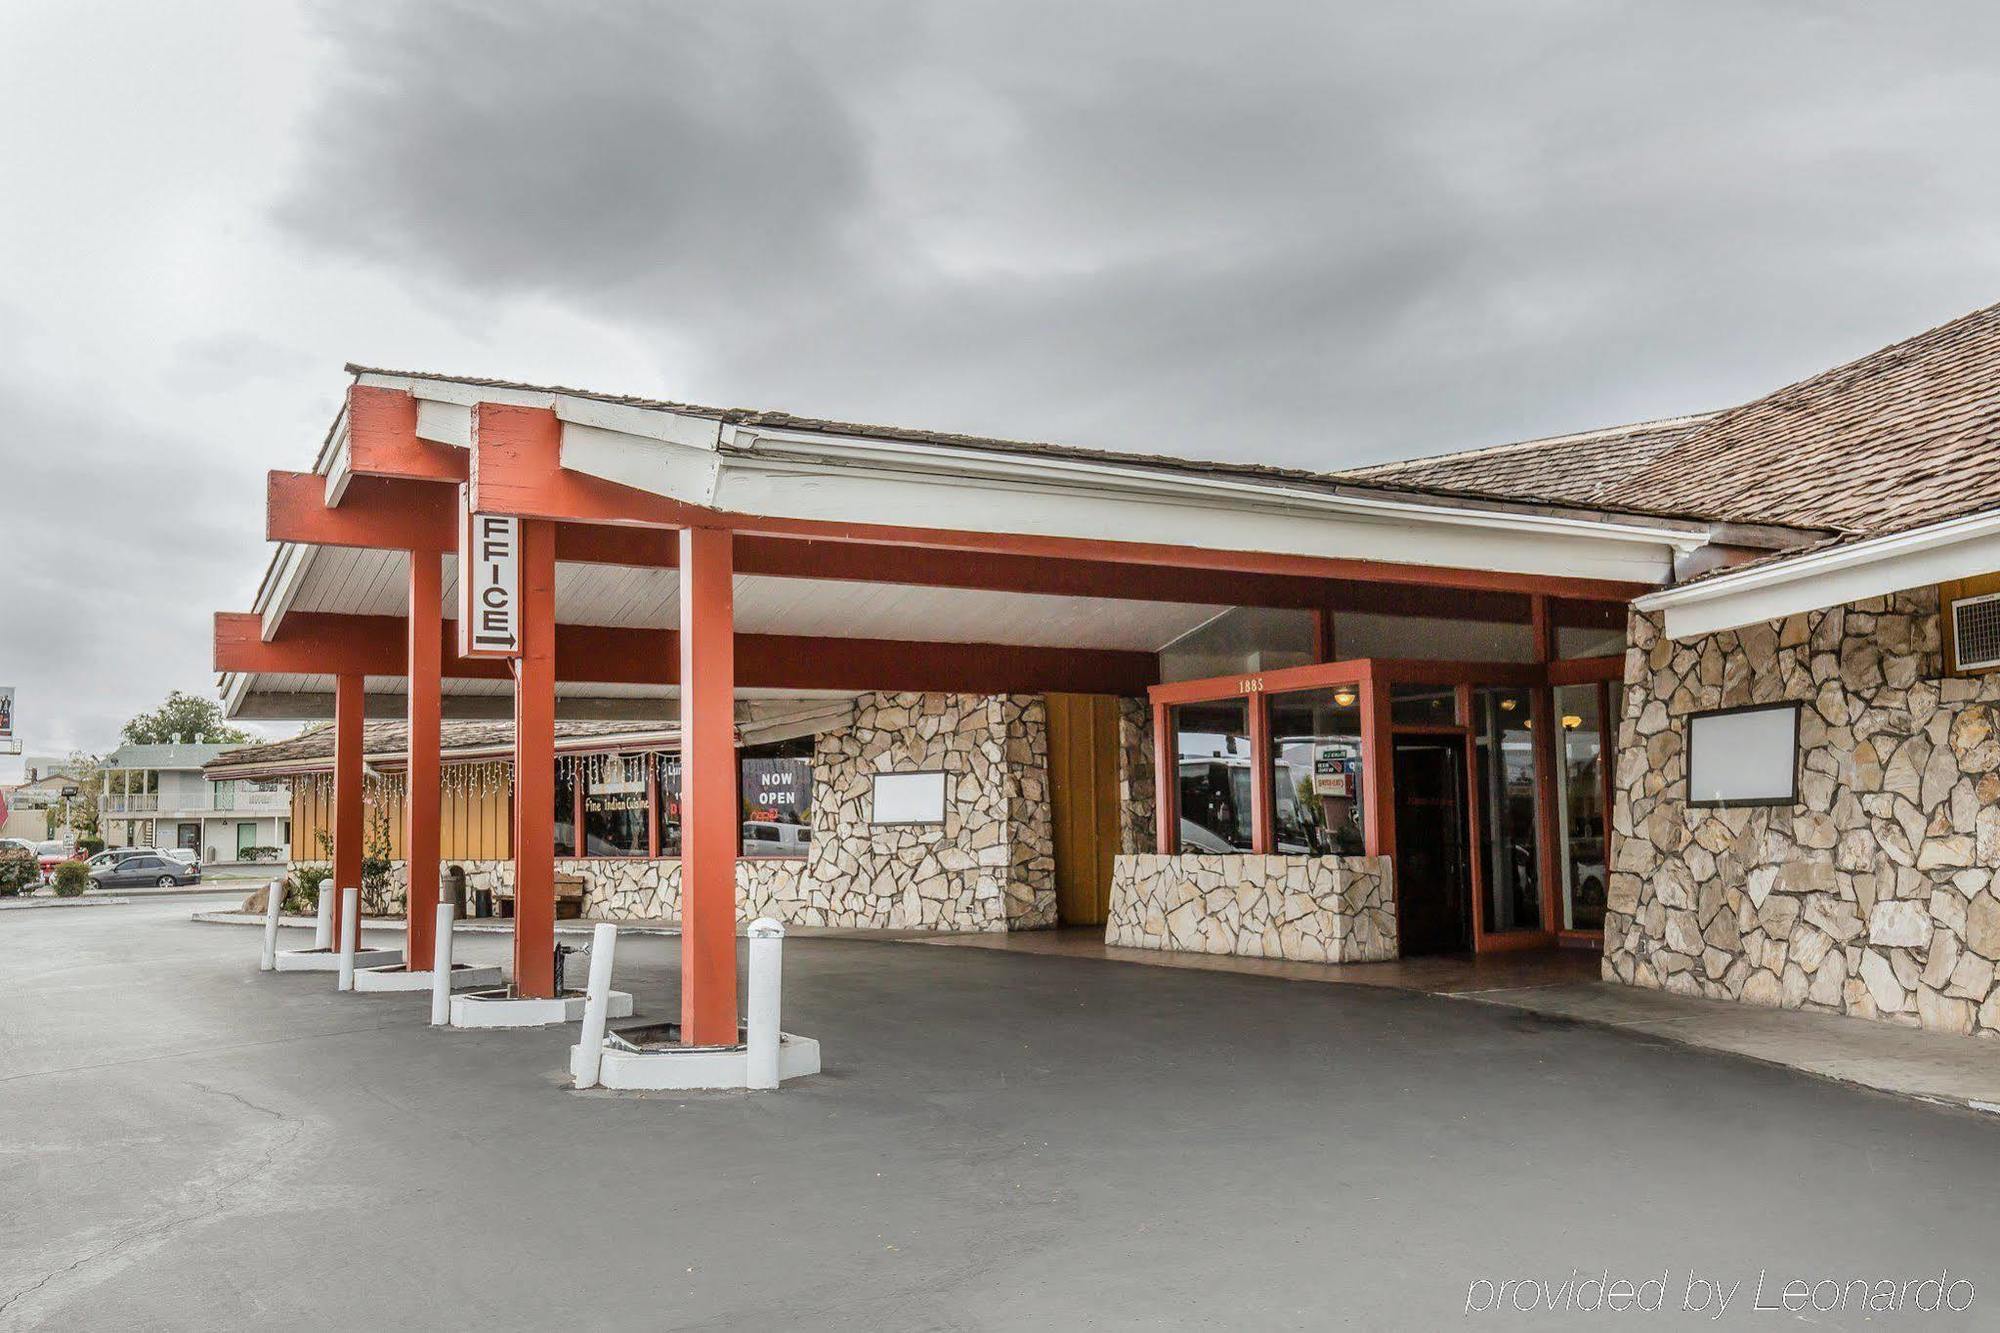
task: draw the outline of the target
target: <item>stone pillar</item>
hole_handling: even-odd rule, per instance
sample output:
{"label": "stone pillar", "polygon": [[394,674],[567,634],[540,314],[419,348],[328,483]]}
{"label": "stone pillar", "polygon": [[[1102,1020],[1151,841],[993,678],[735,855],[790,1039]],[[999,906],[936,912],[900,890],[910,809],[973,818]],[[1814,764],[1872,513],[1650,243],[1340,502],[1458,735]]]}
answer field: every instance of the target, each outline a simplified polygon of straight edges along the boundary
{"label": "stone pillar", "polygon": [[1118,702],[1119,755],[1120,853],[1130,855],[1154,852],[1156,837],[1156,802],[1152,713],[1149,701],[1143,698],[1121,698]]}

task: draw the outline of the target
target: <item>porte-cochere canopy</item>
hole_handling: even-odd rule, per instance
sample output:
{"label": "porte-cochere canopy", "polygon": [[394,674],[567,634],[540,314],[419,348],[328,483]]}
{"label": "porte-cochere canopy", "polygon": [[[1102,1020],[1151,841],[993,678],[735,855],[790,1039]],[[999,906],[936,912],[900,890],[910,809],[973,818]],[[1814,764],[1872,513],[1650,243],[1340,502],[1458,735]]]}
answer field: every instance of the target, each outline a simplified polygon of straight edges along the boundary
{"label": "porte-cochere canopy", "polygon": [[[266,533],[277,549],[250,607],[216,616],[215,663],[233,717],[335,718],[333,854],[336,883],[359,877],[362,717],[406,716],[410,967],[427,966],[436,877],[440,719],[512,716],[517,988],[529,995],[552,987],[554,720],[679,721],[684,1014],[691,1040],[732,1040],[736,1030],[732,893],[738,834],[733,745],[743,718],[773,725],[859,691],[1152,696],[1159,768],[1158,850],[1178,850],[1185,824],[1170,711],[1178,701],[1239,696],[1249,701],[1246,850],[1272,852],[1307,821],[1295,808],[1283,833],[1263,667],[1297,670],[1343,658],[1404,663],[1336,671],[1361,691],[1369,721],[1366,850],[1394,858],[1390,680],[1428,680],[1469,691],[1475,673],[1422,671],[1424,658],[1505,658],[1493,682],[1540,690],[1532,715],[1552,718],[1548,689],[1603,672],[1560,669],[1564,633],[1617,631],[1627,602],[1694,568],[1755,553],[1756,536],[1679,518],[1481,495],[1392,474],[1374,478],[1039,445],[617,397],[549,387],[359,369],[311,471],[270,474]],[[470,512],[519,520],[519,657],[461,657],[455,630],[460,526]],[[1521,653],[1480,650],[1518,629]]]}

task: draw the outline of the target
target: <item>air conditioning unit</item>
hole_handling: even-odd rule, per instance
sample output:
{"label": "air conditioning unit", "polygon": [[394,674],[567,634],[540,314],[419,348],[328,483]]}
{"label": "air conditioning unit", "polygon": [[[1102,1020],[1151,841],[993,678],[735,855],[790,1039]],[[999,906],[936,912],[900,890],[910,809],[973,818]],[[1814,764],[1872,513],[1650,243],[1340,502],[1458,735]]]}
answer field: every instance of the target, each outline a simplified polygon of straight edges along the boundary
{"label": "air conditioning unit", "polygon": [[1954,669],[1959,672],[1975,672],[2000,669],[2000,592],[1952,600],[1950,604],[1953,638]]}

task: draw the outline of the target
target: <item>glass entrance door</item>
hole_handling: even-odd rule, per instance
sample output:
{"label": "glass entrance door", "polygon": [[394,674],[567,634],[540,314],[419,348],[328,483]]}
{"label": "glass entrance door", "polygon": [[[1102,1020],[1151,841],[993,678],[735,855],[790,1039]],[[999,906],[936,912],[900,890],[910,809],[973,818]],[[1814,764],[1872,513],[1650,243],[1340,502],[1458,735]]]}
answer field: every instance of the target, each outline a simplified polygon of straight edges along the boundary
{"label": "glass entrance door", "polygon": [[1476,688],[1474,695],[1481,838],[1478,851],[1483,889],[1483,929],[1486,934],[1544,931],[1538,833],[1539,803],[1536,738],[1534,732],[1535,690],[1527,687]]}
{"label": "glass entrance door", "polygon": [[1467,837],[1468,814],[1465,796],[1465,739],[1455,734],[1398,735],[1394,742],[1395,821],[1399,911],[1400,952],[1405,956],[1466,951],[1474,944]]}

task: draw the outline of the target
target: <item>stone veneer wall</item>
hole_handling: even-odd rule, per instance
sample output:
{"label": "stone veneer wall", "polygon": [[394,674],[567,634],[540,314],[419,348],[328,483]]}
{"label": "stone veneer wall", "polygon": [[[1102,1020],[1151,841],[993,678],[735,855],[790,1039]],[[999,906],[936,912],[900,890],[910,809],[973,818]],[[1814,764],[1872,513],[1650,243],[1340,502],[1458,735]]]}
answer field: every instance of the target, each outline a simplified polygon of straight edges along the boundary
{"label": "stone veneer wall", "polygon": [[1109,945],[1318,962],[1358,962],[1394,959],[1398,951],[1392,864],[1388,858],[1146,853],[1116,857],[1106,933]]}
{"label": "stone veneer wall", "polygon": [[[1604,971],[1607,979],[1690,994],[1877,1018],[1955,1033],[2000,1033],[2000,905],[1994,878],[2000,855],[2000,676],[1942,677],[1936,592],[1917,590],[1688,641],[1669,640],[1656,617],[1635,613],[1631,621],[1619,745]],[[1783,700],[1801,700],[1799,804],[1721,811],[1686,806],[1685,718],[1691,711]]]}
{"label": "stone veneer wall", "polygon": [[[790,924],[854,928],[996,931],[1052,926],[1056,921],[1053,839],[1048,790],[1046,710],[1041,697],[872,693],[858,698],[850,721],[820,734],[815,742],[813,838],[804,858],[742,858],[736,871],[738,916],[771,915]],[[680,862],[672,859],[592,858],[558,860],[556,870],[586,879],[585,915],[612,919],[679,919]],[[939,825],[872,826],[868,819],[874,773],[940,770],[947,774],[945,820]],[[511,887],[512,861],[460,861],[472,890]],[[404,870],[400,862],[391,871],[392,892],[370,910],[400,914],[403,909]]]}
{"label": "stone veneer wall", "polygon": [[1119,749],[1120,851],[1127,854],[1143,854],[1156,850],[1157,838],[1153,720],[1149,700],[1142,698],[1120,698],[1118,711]]}

